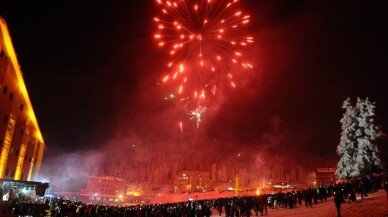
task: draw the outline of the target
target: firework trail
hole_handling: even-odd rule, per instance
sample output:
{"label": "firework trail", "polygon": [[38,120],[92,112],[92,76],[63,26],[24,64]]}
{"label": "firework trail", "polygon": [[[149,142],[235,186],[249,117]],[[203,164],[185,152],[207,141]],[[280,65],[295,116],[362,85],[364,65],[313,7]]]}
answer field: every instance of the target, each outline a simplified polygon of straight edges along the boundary
{"label": "firework trail", "polygon": [[168,84],[173,88],[173,92],[182,98],[189,98],[195,102],[199,106],[209,93],[215,95],[219,85],[226,82],[232,87],[236,87],[235,76],[230,70],[234,64],[244,69],[254,68],[251,64],[243,59],[243,51],[246,46],[253,42],[253,38],[249,36],[243,36],[242,32],[240,28],[249,23],[250,16],[243,13],[238,6],[238,0],[172,0],[168,1],[164,0],[156,0],[156,4],[160,7],[161,11],[160,15],[154,18],[157,28],[154,37],[160,47],[166,47],[171,57],[167,63],[168,70],[162,78],[162,84]]}
{"label": "firework trail", "polygon": [[203,109],[197,108],[194,110],[189,112],[190,117],[191,116],[190,120],[194,119],[196,120],[196,124],[197,128],[199,128],[201,120],[202,112],[203,114],[206,110],[206,108],[201,108]]}

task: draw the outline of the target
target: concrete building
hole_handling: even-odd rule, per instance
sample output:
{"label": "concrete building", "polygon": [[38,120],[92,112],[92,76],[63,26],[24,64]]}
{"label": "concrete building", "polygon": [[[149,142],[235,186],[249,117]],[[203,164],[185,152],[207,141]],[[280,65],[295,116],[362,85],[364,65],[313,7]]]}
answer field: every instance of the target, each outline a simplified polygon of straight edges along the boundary
{"label": "concrete building", "polygon": [[23,77],[16,55],[6,23],[0,16],[0,179],[7,179],[33,181],[38,179],[45,147],[45,144],[40,130],[37,121],[24,81]]}

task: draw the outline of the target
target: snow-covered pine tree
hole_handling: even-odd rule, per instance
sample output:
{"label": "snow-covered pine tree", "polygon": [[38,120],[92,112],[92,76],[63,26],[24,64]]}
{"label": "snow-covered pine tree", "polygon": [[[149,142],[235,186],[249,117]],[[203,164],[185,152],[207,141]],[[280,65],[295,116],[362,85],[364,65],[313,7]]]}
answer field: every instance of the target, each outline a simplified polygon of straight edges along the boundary
{"label": "snow-covered pine tree", "polygon": [[337,177],[342,179],[349,178],[351,173],[353,173],[354,157],[356,150],[357,142],[355,136],[356,118],[356,114],[355,110],[351,104],[350,98],[347,98],[343,103],[342,107],[345,111],[340,121],[342,124],[341,128],[342,130],[340,139],[340,143],[337,147],[337,152],[340,157],[340,159],[337,165],[337,169],[335,173]]}
{"label": "snow-covered pine tree", "polygon": [[376,125],[374,120],[375,114],[375,103],[370,101],[367,97],[364,101],[358,97],[356,105],[356,110],[358,111],[357,120],[358,127],[357,125],[356,135],[358,146],[357,153],[356,162],[353,166],[353,172],[350,177],[362,176],[366,176],[371,174],[373,168],[381,168],[381,162],[378,156],[378,150],[376,144],[376,139],[382,135],[382,133],[379,126]]}
{"label": "snow-covered pine tree", "polygon": [[336,174],[338,178],[349,178],[369,175],[373,168],[377,168],[382,167],[378,155],[378,150],[376,144],[376,139],[382,135],[380,128],[374,122],[375,113],[374,111],[376,106],[374,102],[369,101],[369,99],[363,100],[357,97],[357,102],[355,106],[352,105],[349,98],[344,101],[342,108],[344,108],[345,112],[340,122],[342,123],[342,130],[340,142],[337,148],[337,152],[341,158],[337,165]]}

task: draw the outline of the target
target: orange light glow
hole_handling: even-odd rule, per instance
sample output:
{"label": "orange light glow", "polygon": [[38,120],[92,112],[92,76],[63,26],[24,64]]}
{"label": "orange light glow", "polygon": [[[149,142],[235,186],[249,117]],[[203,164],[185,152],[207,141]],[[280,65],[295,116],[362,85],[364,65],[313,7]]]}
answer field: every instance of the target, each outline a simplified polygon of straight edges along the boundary
{"label": "orange light glow", "polygon": [[[0,18],[0,33],[3,37],[4,42],[3,46],[3,50],[6,50],[9,57],[9,62],[8,67],[12,69],[16,75],[18,88],[26,104],[26,108],[28,112],[28,126],[34,134],[31,134],[31,137],[35,138],[40,146],[36,145],[35,147],[34,154],[37,158],[34,158],[34,165],[31,164],[27,179],[29,182],[31,178],[37,178],[39,172],[45,146],[44,142],[31,102],[26,88],[21,70],[17,58],[16,54],[14,50],[7,26],[4,20]],[[3,142],[3,147],[1,151],[0,158],[0,178],[3,178],[5,167],[6,160],[3,156],[4,152],[8,156],[9,150],[4,150],[4,146],[6,146],[6,138]],[[13,118],[9,118],[8,125],[12,122]],[[19,156],[23,155],[19,151]],[[7,129],[5,138],[7,137]],[[26,150],[20,150],[24,152]],[[18,166],[20,162],[18,160]],[[24,149],[23,145],[21,148]]]}

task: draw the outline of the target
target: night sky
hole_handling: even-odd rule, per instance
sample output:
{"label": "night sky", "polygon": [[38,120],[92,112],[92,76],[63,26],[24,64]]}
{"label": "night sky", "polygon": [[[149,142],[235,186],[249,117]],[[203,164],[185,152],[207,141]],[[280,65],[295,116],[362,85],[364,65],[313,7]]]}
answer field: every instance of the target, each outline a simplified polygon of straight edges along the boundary
{"label": "night sky", "polygon": [[[130,1],[71,1],[62,1],[18,3],[13,1],[3,2],[0,7],[0,15],[6,20],[38,121],[47,146],[46,158],[55,157],[67,153],[99,149],[115,141],[158,144],[181,139],[177,123],[182,117],[175,103],[164,100],[165,90],[156,84],[160,81],[167,57],[166,52],[159,48],[153,38],[155,26],[152,20],[159,10],[152,0]],[[380,1],[284,1],[240,0],[242,11],[251,14],[252,19],[246,30],[255,38],[255,44],[247,49],[244,53],[255,67],[254,71],[241,77],[242,81],[237,89],[225,89],[217,107],[204,114],[200,129],[195,129],[195,123],[185,118],[184,138],[199,137],[208,140],[220,139],[238,144],[255,144],[267,133],[280,127],[296,149],[335,154],[335,149],[339,142],[343,101],[348,97],[368,97],[377,103],[378,120],[384,132],[388,132],[388,79],[386,75],[388,67],[388,31],[387,6]]]}

